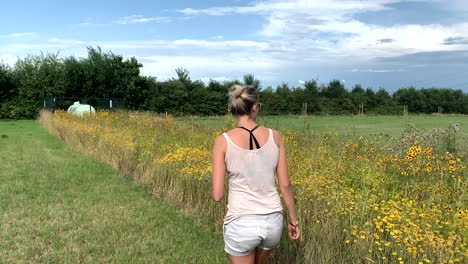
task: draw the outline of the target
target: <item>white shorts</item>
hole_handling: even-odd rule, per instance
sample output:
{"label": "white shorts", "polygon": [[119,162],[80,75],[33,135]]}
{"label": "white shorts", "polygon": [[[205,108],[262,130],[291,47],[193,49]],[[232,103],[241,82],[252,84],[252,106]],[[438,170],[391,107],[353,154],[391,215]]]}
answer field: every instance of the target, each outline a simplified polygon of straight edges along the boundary
{"label": "white shorts", "polygon": [[228,254],[236,256],[246,256],[253,252],[256,248],[260,248],[270,250],[276,247],[279,243],[281,238],[283,227],[283,215],[281,211],[264,215],[242,215],[224,226],[223,230],[224,234],[225,250]]}

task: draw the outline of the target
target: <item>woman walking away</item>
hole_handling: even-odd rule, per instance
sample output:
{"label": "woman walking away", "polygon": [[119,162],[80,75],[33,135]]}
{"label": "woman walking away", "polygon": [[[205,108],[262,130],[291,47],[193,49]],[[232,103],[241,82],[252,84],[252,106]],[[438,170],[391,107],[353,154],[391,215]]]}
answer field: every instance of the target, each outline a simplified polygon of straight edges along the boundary
{"label": "woman walking away", "polygon": [[275,170],[277,174],[279,186],[289,213],[288,232],[290,239],[295,240],[299,238],[299,230],[293,194],[288,174],[285,149],[279,132],[256,124],[256,120],[260,107],[258,94],[254,87],[235,85],[230,90],[230,105],[231,113],[236,116],[239,126],[218,137],[215,141],[213,149],[213,169],[212,194],[214,201],[220,201],[224,194],[225,175],[228,174],[228,198],[227,213],[224,219],[224,249],[229,255],[230,264],[249,263],[261,264],[279,243],[283,227],[283,208],[275,184]]}

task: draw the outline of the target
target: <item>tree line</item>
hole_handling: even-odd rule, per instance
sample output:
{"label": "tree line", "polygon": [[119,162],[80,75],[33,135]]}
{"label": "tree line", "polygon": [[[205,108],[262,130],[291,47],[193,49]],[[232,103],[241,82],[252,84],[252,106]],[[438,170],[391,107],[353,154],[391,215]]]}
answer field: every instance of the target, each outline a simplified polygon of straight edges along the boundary
{"label": "tree line", "polygon": [[315,80],[306,81],[302,87],[294,87],[284,83],[276,87],[262,87],[260,81],[251,74],[245,75],[242,80],[238,80],[219,82],[213,79],[206,84],[199,80],[191,80],[188,70],[181,68],[176,69],[177,78],[161,81],[154,77],[140,75],[141,64],[134,58],[126,59],[111,52],[103,52],[100,48],[88,47],[88,56],[83,58],[70,57],[61,58],[56,54],[31,55],[18,61],[12,66],[0,64],[0,118],[10,118],[14,119],[35,118],[38,112],[43,106],[42,101],[44,97],[118,98],[123,98],[127,109],[152,111],[177,115],[223,115],[227,113],[228,98],[227,94],[230,87],[235,84],[252,85],[258,89],[263,113],[271,115],[296,114],[358,114],[362,107],[365,114],[402,114],[404,105],[412,113],[423,113],[428,114],[436,112],[468,114],[468,94],[460,90],[441,88],[417,89],[413,87],[401,88],[391,94],[382,88],[376,91],[356,85],[349,90],[338,79],[325,84],[320,84]]}

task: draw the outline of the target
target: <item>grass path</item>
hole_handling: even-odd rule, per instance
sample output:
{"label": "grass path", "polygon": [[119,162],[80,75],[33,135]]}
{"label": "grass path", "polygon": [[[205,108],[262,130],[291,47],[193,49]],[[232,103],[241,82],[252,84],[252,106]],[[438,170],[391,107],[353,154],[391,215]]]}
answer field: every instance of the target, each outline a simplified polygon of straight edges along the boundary
{"label": "grass path", "polygon": [[183,216],[173,206],[150,195],[144,187],[136,185],[126,180],[117,172],[106,165],[74,151],[62,142],[51,136],[35,121],[0,121],[0,262],[7,263],[225,263],[226,259],[222,247],[222,234],[216,233],[207,226],[200,226],[194,218]]}

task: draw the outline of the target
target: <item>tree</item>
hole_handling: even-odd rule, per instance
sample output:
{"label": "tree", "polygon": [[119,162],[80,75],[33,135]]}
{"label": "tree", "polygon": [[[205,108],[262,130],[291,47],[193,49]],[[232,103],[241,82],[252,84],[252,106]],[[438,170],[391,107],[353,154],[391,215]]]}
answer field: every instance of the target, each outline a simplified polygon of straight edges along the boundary
{"label": "tree", "polygon": [[278,104],[277,101],[277,97],[271,86],[270,86],[265,89],[262,89],[259,94],[260,100],[262,104],[261,113],[266,115],[277,114],[278,114],[278,110],[277,108]]}
{"label": "tree", "polygon": [[173,79],[163,82],[157,82],[155,91],[153,89],[153,95],[156,94],[151,105],[151,110],[161,113],[167,112],[173,114],[179,115],[184,114],[187,109],[187,99],[189,95],[188,91],[185,86],[182,82],[178,80]]}
{"label": "tree", "polygon": [[146,105],[146,101],[149,95],[151,87],[156,82],[156,78],[152,77],[141,76],[137,76],[129,85],[126,93],[124,97],[126,107],[130,109],[138,110],[139,109],[145,109]]}
{"label": "tree", "polygon": [[414,112],[419,113],[423,111],[425,103],[424,104],[424,99],[421,93],[414,87],[409,87],[407,88],[403,88],[396,91],[393,95],[393,97],[397,104],[401,106],[406,105],[408,106],[408,111],[410,112]]}
{"label": "tree", "polygon": [[319,112],[320,110],[320,103],[321,101],[319,95],[319,88],[316,80],[309,80],[311,81],[306,81],[304,84],[304,91],[305,103],[308,103],[307,107],[308,113],[312,113]]}
{"label": "tree", "polygon": [[322,85],[320,89],[320,96],[323,97],[321,105],[321,111],[325,114],[348,114],[352,112],[354,107],[352,102],[349,98],[349,94],[342,83],[338,80],[333,80],[327,85]]}
{"label": "tree", "polygon": [[294,105],[292,103],[292,92],[288,84],[283,82],[281,85],[277,86],[275,94],[276,94],[276,108],[278,112],[278,114],[287,114],[293,112]]}
{"label": "tree", "polygon": [[191,78],[190,80],[189,74],[190,74],[188,70],[184,68],[178,68],[175,70],[178,77],[178,80],[182,83],[186,85],[190,84],[191,82]]}
{"label": "tree", "polygon": [[226,113],[228,111],[226,111],[228,103],[228,96],[229,86],[233,86],[228,83],[221,83],[215,80],[210,80],[207,89],[211,97],[210,97],[214,115],[221,115]]}
{"label": "tree", "polygon": [[76,58],[72,56],[63,60],[63,65],[64,69],[65,87],[65,92],[64,96],[69,97],[83,97],[84,87],[86,80],[84,64],[81,60],[76,59]]}
{"label": "tree", "polygon": [[11,71],[9,67],[5,65],[1,64],[0,65],[0,104],[5,101],[10,100],[14,94],[14,89],[15,87],[12,80]]}
{"label": "tree", "polygon": [[362,86],[358,84],[354,86],[350,93],[350,98],[352,102],[356,107],[360,105],[361,104],[367,104],[367,100],[366,91],[361,87]]}
{"label": "tree", "polygon": [[0,118],[15,118],[11,112],[16,106],[15,102],[13,100],[17,95],[17,88],[14,83],[12,77],[13,79],[11,68],[6,65],[0,64]]}
{"label": "tree", "polygon": [[247,74],[243,76],[244,84],[244,85],[248,85],[252,86],[257,90],[259,91],[261,89],[260,86],[260,81],[256,79],[255,78],[253,74]]}
{"label": "tree", "polygon": [[376,105],[375,100],[375,95],[374,91],[370,88],[367,88],[365,93],[366,101],[366,105],[368,110],[370,110],[374,109]]}
{"label": "tree", "polygon": [[376,106],[380,106],[390,104],[391,102],[391,97],[387,91],[385,89],[381,88],[376,92],[375,97],[375,102]]}
{"label": "tree", "polygon": [[29,56],[23,59],[19,59],[16,63],[13,70],[14,82],[18,89],[17,97],[14,100],[16,101],[15,110],[12,110],[12,116],[24,118],[35,118],[39,110],[42,106],[42,100],[44,97],[61,96],[65,95],[65,77],[63,69],[64,69],[62,61],[58,56],[58,54],[42,54],[39,56]]}
{"label": "tree", "polygon": [[403,105],[408,105],[409,111],[415,113],[429,113],[436,112],[438,107],[442,107],[444,113],[461,113],[468,114],[468,94],[460,90],[434,88],[418,90],[414,87],[402,88],[390,95],[385,89],[381,88],[375,93],[371,88],[364,89],[359,85],[354,86],[349,93],[339,80],[334,80],[326,84],[318,84],[316,80],[306,81],[303,87],[293,87],[284,82],[274,90],[271,86],[261,90],[260,81],[251,74],[244,75],[242,81],[236,80],[220,82],[211,79],[207,86],[200,80],[191,80],[189,70],[182,68],[176,68],[177,77],[162,82],[153,77],[140,76],[141,63],[135,58],[126,59],[109,51],[104,53],[101,48],[88,47],[88,55],[84,58],[59,58],[57,54],[30,56],[18,60],[13,68],[0,64],[0,118],[34,118],[42,105],[42,98],[46,96],[61,97],[121,97],[125,99],[125,107],[131,109],[151,110],[162,113],[204,115],[226,114],[229,89],[235,84],[253,85],[259,92],[263,114],[301,114],[303,104],[307,103],[308,113],[339,114],[349,114],[355,112],[357,105],[364,104],[367,112],[382,114],[401,114]]}
{"label": "tree", "polygon": [[347,96],[348,92],[345,88],[343,84],[338,80],[332,80],[328,85],[328,86],[323,87],[321,92],[321,96],[328,98],[344,98]]}
{"label": "tree", "polygon": [[464,94],[460,99],[460,113],[467,115],[468,113],[468,93]]}

